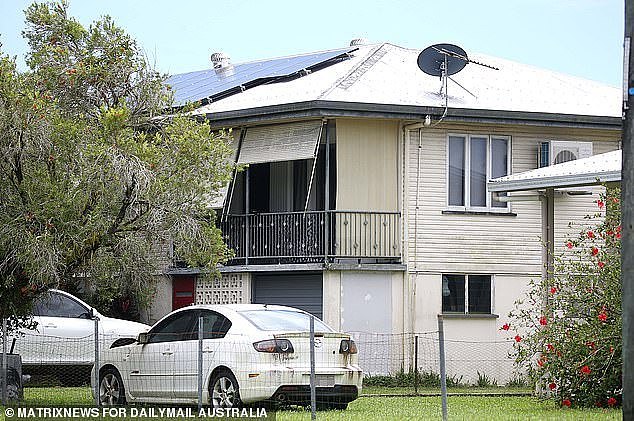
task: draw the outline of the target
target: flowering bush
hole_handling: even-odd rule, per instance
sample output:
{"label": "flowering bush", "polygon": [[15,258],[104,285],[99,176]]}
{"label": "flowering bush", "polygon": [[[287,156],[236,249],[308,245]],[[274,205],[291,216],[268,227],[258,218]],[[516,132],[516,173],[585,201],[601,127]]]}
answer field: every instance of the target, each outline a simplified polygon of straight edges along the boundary
{"label": "flowering bush", "polygon": [[510,334],[514,344],[517,362],[525,368],[538,390],[557,399],[563,407],[613,407],[621,404],[622,386],[621,296],[620,263],[621,237],[619,189],[609,189],[597,202],[598,213],[587,217],[587,226],[579,235],[564,242],[561,254],[554,257],[554,275],[546,282],[533,282],[525,298],[517,302],[515,309],[510,315],[511,320],[501,328]]}

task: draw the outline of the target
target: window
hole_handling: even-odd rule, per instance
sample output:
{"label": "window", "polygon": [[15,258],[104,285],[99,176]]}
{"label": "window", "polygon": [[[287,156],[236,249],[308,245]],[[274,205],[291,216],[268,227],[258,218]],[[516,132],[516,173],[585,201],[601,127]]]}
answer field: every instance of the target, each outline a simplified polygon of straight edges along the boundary
{"label": "window", "polygon": [[508,175],[510,166],[510,138],[503,136],[465,135],[450,135],[448,141],[448,206],[453,207],[459,207],[467,209],[478,208],[492,210],[507,209],[507,203],[493,200],[492,194],[488,193],[486,187],[487,180]]}
{"label": "window", "polygon": [[[309,331],[310,317],[308,314],[302,312],[285,310],[247,310],[239,313],[259,329],[266,331],[290,331],[305,332]],[[314,322],[314,327],[316,332],[332,332],[331,328],[315,317]]]}
{"label": "window", "polygon": [[194,311],[182,311],[172,315],[163,321],[149,332],[149,343],[169,342],[176,341],[189,340],[193,339],[192,332]]}
{"label": "window", "polygon": [[[216,312],[203,310],[197,317],[203,316],[203,339],[217,339],[224,338],[232,324],[226,317]],[[194,339],[198,339],[198,318],[195,321],[194,335]]]}
{"label": "window", "polygon": [[449,313],[488,314],[492,314],[492,284],[490,275],[474,275],[452,274],[444,274],[442,277],[442,313]]}
{"label": "window", "polygon": [[90,318],[90,310],[78,302],[64,295],[53,292],[49,292],[41,296],[35,301],[33,309],[33,315],[38,316],[74,318]]}

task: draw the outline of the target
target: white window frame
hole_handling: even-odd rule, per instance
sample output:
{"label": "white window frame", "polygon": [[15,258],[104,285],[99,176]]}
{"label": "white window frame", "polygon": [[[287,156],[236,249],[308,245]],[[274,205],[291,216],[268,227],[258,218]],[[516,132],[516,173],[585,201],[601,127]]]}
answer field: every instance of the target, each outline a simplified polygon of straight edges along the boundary
{"label": "white window frame", "polygon": [[[442,308],[442,299],[441,302],[441,312],[444,314],[464,314],[485,315],[489,314],[492,315],[496,314],[495,311],[495,275],[487,273],[473,273],[451,272],[445,272],[441,274],[441,289],[442,287],[442,280],[443,276],[448,275],[453,275],[464,276],[464,312],[445,312]],[[490,313],[469,313],[469,276],[490,276]]]}
{"label": "white window frame", "polygon": [[[498,213],[511,213],[511,203],[507,202],[505,207],[496,207],[492,206],[492,201],[493,193],[486,191],[486,206],[470,206],[471,180],[471,138],[486,138],[486,155],[487,159],[486,178],[487,182],[491,177],[492,166],[491,153],[491,142],[492,138],[499,139],[503,139],[507,141],[507,176],[513,172],[511,167],[512,161],[511,153],[512,149],[511,144],[512,140],[510,135],[485,134],[471,133],[473,134],[457,133],[448,133],[446,141],[446,161],[445,165],[446,177],[446,207],[448,210],[461,211],[474,211]],[[449,154],[449,141],[450,137],[459,137],[464,139],[464,187],[463,196],[464,206],[452,205],[449,204],[450,173],[449,163],[450,159]]]}

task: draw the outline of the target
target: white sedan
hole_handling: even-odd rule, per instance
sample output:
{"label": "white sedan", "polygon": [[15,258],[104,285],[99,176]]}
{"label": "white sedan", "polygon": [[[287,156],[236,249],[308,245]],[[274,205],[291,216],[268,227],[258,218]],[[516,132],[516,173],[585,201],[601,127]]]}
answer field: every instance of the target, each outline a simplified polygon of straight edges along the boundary
{"label": "white sedan", "polygon": [[[117,405],[126,403],[194,404],[198,402],[199,363],[202,368],[203,401],[215,407],[229,408],[270,399],[277,403],[307,405],[310,401],[310,361],[309,314],[291,307],[254,304],[230,305],[195,305],[174,311],[156,323],[149,332],[140,334],[137,341],[105,350],[100,362],[99,379],[100,402],[105,405]],[[363,375],[358,365],[356,345],[349,335],[338,333],[318,319],[315,319],[315,363],[317,400],[320,407],[344,409],[349,402],[357,398],[361,390]],[[198,318],[202,318],[203,341],[198,341]]]}
{"label": "white sedan", "polygon": [[35,301],[33,311],[33,320],[37,324],[33,330],[23,329],[20,334],[14,336],[7,345],[13,348],[14,353],[21,355],[23,364],[29,373],[30,368],[57,366],[82,366],[90,368],[94,361],[94,332],[95,326],[94,317],[98,317],[99,334],[101,346],[109,348],[114,341],[123,337],[136,337],[141,332],[147,331],[151,326],[140,323],[103,316],[93,308],[73,295],[59,290],[50,290],[43,294]]}

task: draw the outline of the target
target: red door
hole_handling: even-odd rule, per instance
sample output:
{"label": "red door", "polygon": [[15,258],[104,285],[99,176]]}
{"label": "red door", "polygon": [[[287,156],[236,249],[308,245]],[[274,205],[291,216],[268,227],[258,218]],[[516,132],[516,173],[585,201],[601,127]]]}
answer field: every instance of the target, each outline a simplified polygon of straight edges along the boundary
{"label": "red door", "polygon": [[180,275],[176,276],[173,276],[173,291],[172,310],[174,310],[190,305],[194,303],[194,294],[195,276],[187,275]]}

